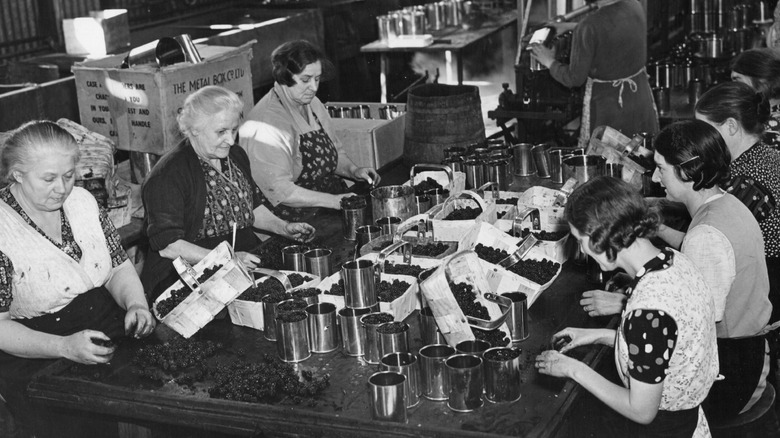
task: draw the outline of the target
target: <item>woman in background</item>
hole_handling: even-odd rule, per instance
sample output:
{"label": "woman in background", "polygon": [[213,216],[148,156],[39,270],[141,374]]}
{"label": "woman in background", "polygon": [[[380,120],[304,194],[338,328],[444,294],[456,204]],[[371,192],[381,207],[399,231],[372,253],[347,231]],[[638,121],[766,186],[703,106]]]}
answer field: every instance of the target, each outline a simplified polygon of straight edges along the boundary
{"label": "woman in background", "polygon": [[370,184],[378,184],[381,179],[374,168],[356,166],[344,150],[332,126],[328,112],[316,95],[320,82],[330,66],[322,52],[307,41],[301,40],[282,44],[272,52],[274,87],[255,106],[240,129],[240,144],[246,150],[252,163],[253,177],[279,216],[288,220],[301,220],[313,218],[318,208],[341,209],[340,199],[350,196],[341,177],[366,181]]}
{"label": "woman in background", "polygon": [[732,71],[731,77],[733,81],[745,83],[757,92],[761,94],[769,101],[770,109],[770,116],[765,123],[766,129],[763,135],[765,143],[775,148],[780,147],[780,57],[775,49],[767,48],[757,48],[744,51],[734,58],[731,65]]}

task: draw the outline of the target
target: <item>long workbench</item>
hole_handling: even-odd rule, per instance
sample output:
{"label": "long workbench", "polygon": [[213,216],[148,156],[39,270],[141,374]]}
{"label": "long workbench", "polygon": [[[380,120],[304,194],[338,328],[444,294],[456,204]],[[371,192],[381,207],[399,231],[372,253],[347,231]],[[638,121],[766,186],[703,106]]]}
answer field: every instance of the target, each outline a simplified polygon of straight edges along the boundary
{"label": "long workbench", "polygon": [[[594,319],[587,316],[578,303],[581,293],[596,286],[589,283],[583,267],[567,262],[558,278],[537,300],[529,310],[530,337],[516,345],[522,349],[522,399],[512,404],[488,404],[471,413],[453,413],[444,402],[423,401],[409,411],[407,425],[371,421],[367,379],[378,368],[357,358],[347,356],[339,349],[332,353],[316,354],[295,366],[297,370],[310,371],[316,376],[330,375],[330,385],[312,404],[284,404],[270,405],[209,398],[205,388],[209,382],[189,386],[177,384],[174,379],[160,388],[138,374],[140,366],[132,364],[135,350],[146,343],[162,342],[159,338],[127,342],[121,346],[109,365],[96,368],[80,366],[63,360],[50,367],[31,384],[29,391],[32,398],[46,409],[76,416],[89,415],[120,422],[120,436],[166,436],[162,431],[189,430],[210,436],[214,433],[244,436],[341,436],[349,437],[382,436],[482,437],[505,436],[548,437],[570,435],[572,412],[583,405],[578,402],[584,395],[579,386],[570,381],[539,375],[533,366],[533,358],[548,346],[551,335],[565,326],[604,327],[612,322],[609,318]],[[226,346],[209,361],[228,362],[239,356],[246,360],[260,361],[264,354],[276,355],[275,343],[265,340],[262,331],[234,325],[226,318],[209,323],[195,337],[217,340]],[[353,243],[342,239],[339,212],[333,211],[318,217],[315,223],[321,243],[334,249],[334,259],[339,264],[352,256]],[[593,367],[611,362],[611,349],[588,347],[577,350],[574,355]],[[416,353],[422,345],[418,322],[419,312],[415,311],[405,321],[411,325],[410,350]],[[535,178],[516,178],[511,189],[521,190],[539,184],[555,187],[549,180],[540,181]],[[406,170],[401,167],[395,177],[390,173],[384,181],[403,180]]]}

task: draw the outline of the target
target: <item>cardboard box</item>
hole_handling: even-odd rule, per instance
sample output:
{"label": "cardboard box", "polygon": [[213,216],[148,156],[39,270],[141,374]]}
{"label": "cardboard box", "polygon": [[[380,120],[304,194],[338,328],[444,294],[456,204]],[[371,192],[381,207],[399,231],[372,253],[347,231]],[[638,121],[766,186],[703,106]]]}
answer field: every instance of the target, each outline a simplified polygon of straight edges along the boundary
{"label": "cardboard box", "polygon": [[63,30],[67,54],[82,54],[94,56],[101,56],[126,50],[131,44],[127,9],[108,9],[97,11],[89,11],[90,17],[80,17],[63,20]]}
{"label": "cardboard box", "polygon": [[128,69],[119,68],[125,55],[108,56],[102,59],[78,63],[72,68],[75,78],[81,124],[89,129],[112,139],[119,149],[160,155],[175,146],[181,139],[176,117],[186,97],[203,86],[220,85],[237,93],[244,100],[244,112],[248,113],[254,105],[250,64],[253,41],[238,47],[196,46],[204,61],[196,64],[185,62],[161,68],[149,65]]}
{"label": "cardboard box", "polygon": [[[347,154],[355,164],[361,167],[369,167],[380,168],[400,158],[403,153],[404,143],[405,113],[392,120],[379,119],[379,108],[388,104],[372,103],[333,102],[326,105],[330,107],[352,107],[358,105],[369,105],[371,119],[331,118],[332,122],[337,135],[344,147]],[[396,106],[399,111],[405,111],[405,104],[391,104]]]}

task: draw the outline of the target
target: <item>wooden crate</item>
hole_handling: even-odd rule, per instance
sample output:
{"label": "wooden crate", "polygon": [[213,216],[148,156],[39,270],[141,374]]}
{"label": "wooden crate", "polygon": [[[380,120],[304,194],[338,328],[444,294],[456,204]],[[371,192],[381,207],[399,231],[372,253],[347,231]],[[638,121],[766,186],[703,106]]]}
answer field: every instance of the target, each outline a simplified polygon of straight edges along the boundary
{"label": "wooden crate", "polygon": [[206,85],[220,85],[237,93],[244,101],[244,113],[248,113],[254,105],[250,64],[253,41],[238,47],[229,47],[196,45],[204,61],[196,64],[184,62],[160,68],[149,66],[120,69],[124,55],[109,56],[98,60],[91,60],[75,64],[72,68],[75,78],[81,124],[93,131],[112,139],[119,149],[160,155],[176,146],[182,138],[176,118],[186,98],[195,91]]}

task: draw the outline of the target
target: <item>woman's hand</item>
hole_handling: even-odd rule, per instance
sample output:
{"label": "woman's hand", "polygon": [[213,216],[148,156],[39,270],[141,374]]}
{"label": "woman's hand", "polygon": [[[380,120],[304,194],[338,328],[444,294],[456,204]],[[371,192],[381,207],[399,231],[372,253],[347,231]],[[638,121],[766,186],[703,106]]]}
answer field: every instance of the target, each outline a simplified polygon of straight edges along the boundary
{"label": "woman's hand", "polygon": [[536,357],[535,366],[540,373],[556,377],[564,377],[571,378],[576,368],[583,365],[582,362],[567,356],[555,350],[546,350]]}
{"label": "woman's hand", "polygon": [[558,350],[562,353],[565,353],[577,347],[599,343],[605,343],[605,336],[609,336],[603,330],[595,329],[587,329],[567,327],[553,335],[552,340],[553,345],[563,341],[563,346]]}
{"label": "woman's hand", "polygon": [[314,237],[316,232],[315,228],[307,223],[297,222],[293,223],[287,223],[284,227],[284,236],[294,240],[303,242],[307,242],[311,241]]}
{"label": "woman's hand", "polygon": [[372,168],[366,167],[357,167],[352,173],[353,179],[362,179],[366,181],[371,185],[377,186],[381,180],[381,178],[376,170]]}
{"label": "woman's hand", "polygon": [[550,67],[555,60],[555,51],[546,47],[541,44],[534,44],[530,46],[533,56],[543,65],[548,68]]}
{"label": "woman's hand", "polygon": [[626,297],[623,293],[617,292],[611,292],[600,290],[591,290],[583,293],[580,303],[585,311],[591,317],[617,314],[621,313],[625,305]]}
{"label": "woman's hand", "polygon": [[246,252],[240,251],[235,253],[235,254],[241,261],[247,269],[254,269],[261,266],[261,259],[257,255]]}
{"label": "woman's hand", "polygon": [[112,341],[104,333],[92,330],[84,330],[68,336],[64,337],[60,351],[61,356],[75,362],[89,365],[109,363],[115,351],[116,347],[107,347],[98,345],[92,342],[93,338],[108,342]]}
{"label": "woman's hand", "polygon": [[129,307],[127,310],[124,323],[125,327],[125,333],[129,336],[139,339],[147,336],[153,332],[156,324],[155,320],[147,306],[139,304],[136,304]]}

